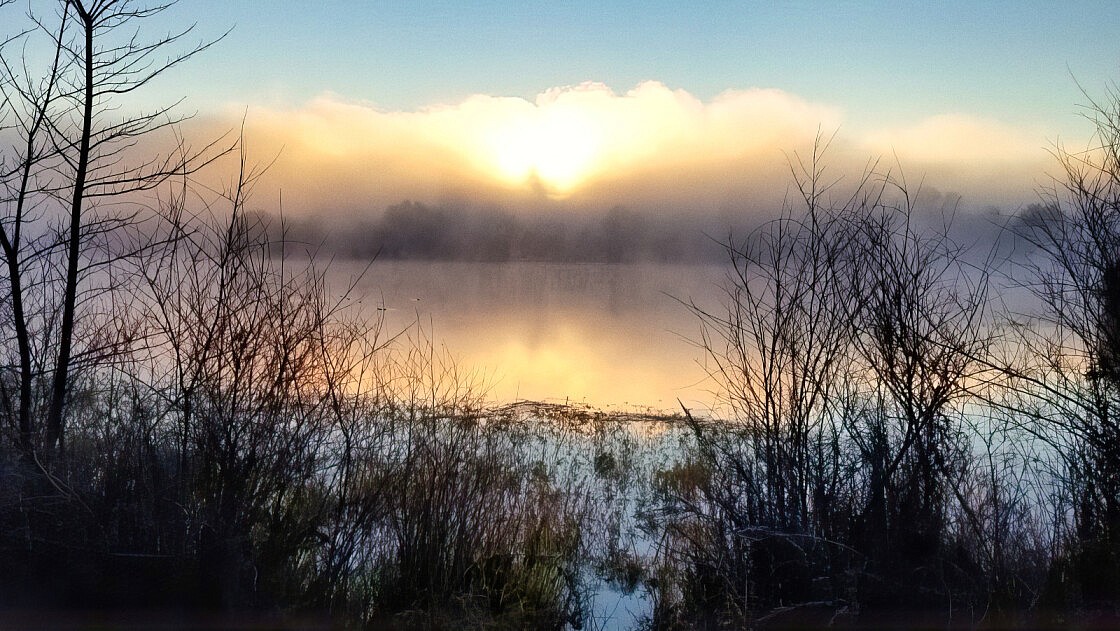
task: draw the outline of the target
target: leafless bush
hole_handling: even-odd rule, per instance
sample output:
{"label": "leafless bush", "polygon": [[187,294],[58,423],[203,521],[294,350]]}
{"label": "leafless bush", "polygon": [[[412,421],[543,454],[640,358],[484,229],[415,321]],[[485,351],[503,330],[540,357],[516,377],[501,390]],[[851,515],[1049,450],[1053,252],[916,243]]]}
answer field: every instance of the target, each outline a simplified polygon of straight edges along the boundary
{"label": "leafless bush", "polygon": [[997,364],[1010,392],[1008,399],[1019,429],[1030,433],[1051,454],[1041,472],[1057,482],[1051,505],[1056,529],[1055,548],[1059,551],[1045,599],[1050,608],[1117,612],[1120,582],[1120,456],[1115,418],[1120,406],[1120,382],[1116,359],[1120,348],[1120,108],[1120,95],[1112,90],[1103,101],[1091,101],[1085,113],[1097,129],[1094,141],[1083,151],[1071,151],[1059,146],[1055,153],[1064,175],[1045,193],[1034,221],[1020,221],[1015,230],[1034,252],[1018,280],[1033,296],[1040,308],[1030,313],[1008,313],[1009,328],[1015,335],[1016,351]]}
{"label": "leafless bush", "polygon": [[809,162],[793,161],[798,204],[728,251],[733,271],[728,286],[727,314],[720,316],[693,306],[703,324],[701,340],[729,403],[730,419],[712,423],[694,421],[696,481],[687,489],[670,489],[666,550],[677,564],[679,612],[701,617],[722,611],[708,623],[741,623],[793,607],[822,608],[838,615],[862,606],[864,612],[909,609],[962,612],[974,619],[982,616],[987,597],[967,568],[973,559],[954,550],[951,524],[961,524],[972,541],[989,537],[961,490],[973,474],[967,406],[975,401],[971,388],[988,369],[987,270],[969,268],[948,236],[948,228],[917,217],[916,197],[899,174],[866,172],[850,185],[829,177],[821,155],[828,144],[819,140]]}

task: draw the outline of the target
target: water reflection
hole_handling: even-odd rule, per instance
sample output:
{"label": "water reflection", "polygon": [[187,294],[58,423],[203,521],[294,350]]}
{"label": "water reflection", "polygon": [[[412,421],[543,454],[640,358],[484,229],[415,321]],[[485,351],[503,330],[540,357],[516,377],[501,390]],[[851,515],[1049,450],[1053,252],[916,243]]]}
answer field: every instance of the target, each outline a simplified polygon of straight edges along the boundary
{"label": "water reflection", "polygon": [[[399,330],[418,320],[431,325],[433,337],[467,368],[477,369],[489,377],[491,397],[498,401],[528,400],[585,402],[598,407],[677,409],[677,397],[691,407],[709,407],[711,398],[700,351],[687,340],[697,338],[697,321],[673,296],[715,305],[723,268],[705,265],[414,262],[377,261],[361,280],[358,288],[367,298],[365,303],[382,301],[389,330]],[[358,263],[335,265],[331,272],[341,280],[362,268]]]}

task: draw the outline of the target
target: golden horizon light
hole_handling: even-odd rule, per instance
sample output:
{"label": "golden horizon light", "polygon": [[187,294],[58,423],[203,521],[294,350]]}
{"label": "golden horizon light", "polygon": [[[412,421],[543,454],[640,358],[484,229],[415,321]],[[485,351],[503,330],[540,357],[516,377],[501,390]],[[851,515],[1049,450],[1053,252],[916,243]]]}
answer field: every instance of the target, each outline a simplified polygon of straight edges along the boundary
{"label": "golden horizon light", "polygon": [[673,207],[699,212],[738,207],[767,207],[779,202],[790,177],[786,161],[811,150],[814,136],[838,134],[829,152],[837,170],[857,173],[871,159],[899,159],[908,172],[928,176],[932,186],[986,202],[1017,198],[1039,181],[1048,157],[1042,132],[973,116],[941,115],[870,129],[845,128],[843,111],[775,89],[729,90],[707,101],[652,79],[621,93],[599,82],[550,88],[531,98],[477,94],[458,102],[406,111],[389,110],[328,94],[291,108],[258,107],[211,121],[227,129],[234,115],[245,118],[249,143],[255,154],[280,156],[268,175],[294,205],[309,210],[363,208],[373,212],[406,199],[436,204],[452,199],[521,209],[539,199],[547,203]]}

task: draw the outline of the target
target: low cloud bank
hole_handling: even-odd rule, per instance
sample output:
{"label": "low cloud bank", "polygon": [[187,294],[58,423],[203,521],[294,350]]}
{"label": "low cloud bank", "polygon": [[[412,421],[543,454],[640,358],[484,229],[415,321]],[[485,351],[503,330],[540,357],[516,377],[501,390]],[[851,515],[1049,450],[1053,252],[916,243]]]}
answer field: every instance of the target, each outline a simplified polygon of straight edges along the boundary
{"label": "low cloud bank", "polygon": [[[810,158],[817,137],[830,138],[825,179],[842,189],[872,163],[879,172],[903,173],[909,187],[952,191],[966,210],[997,206],[1015,210],[1033,201],[1053,164],[1044,133],[954,112],[877,130],[846,129],[843,111],[773,89],[732,90],[706,102],[652,80],[621,94],[597,82],[550,89],[532,99],[477,95],[458,103],[402,113],[328,94],[302,106],[288,109],[256,107],[198,122],[208,130],[236,128],[243,117],[248,151],[261,162],[275,161],[256,186],[255,207],[271,215],[282,210],[297,233],[346,255],[489,260],[621,260],[642,259],[706,260],[718,251],[711,238],[754,226],[777,213],[791,191],[790,163]],[[213,180],[230,181],[229,168]]]}

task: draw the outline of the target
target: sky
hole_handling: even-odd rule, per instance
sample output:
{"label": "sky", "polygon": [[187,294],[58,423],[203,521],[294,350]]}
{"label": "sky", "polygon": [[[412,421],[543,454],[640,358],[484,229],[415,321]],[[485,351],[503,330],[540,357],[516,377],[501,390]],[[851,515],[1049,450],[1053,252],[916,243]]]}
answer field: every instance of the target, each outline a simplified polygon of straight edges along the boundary
{"label": "sky", "polygon": [[1050,152],[1056,143],[1082,148],[1091,129],[1081,115],[1088,96],[1099,97],[1120,74],[1120,2],[703,2],[521,2],[295,1],[183,0],[159,19],[169,27],[196,22],[199,38],[227,36],[211,49],[151,87],[144,97],[154,102],[183,96],[204,129],[230,128],[244,117],[251,150],[265,162],[278,155],[267,186],[284,189],[285,204],[312,213],[362,214],[408,199],[434,204],[583,209],[621,205],[658,213],[691,205],[707,213],[779,203],[788,188],[788,160],[809,151],[818,132],[835,139],[831,151],[839,172],[856,172],[871,159],[892,164],[932,189],[961,194],[966,205],[1012,207],[1033,201],[1054,165]]}

